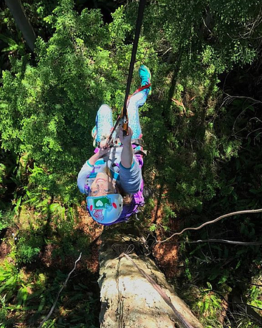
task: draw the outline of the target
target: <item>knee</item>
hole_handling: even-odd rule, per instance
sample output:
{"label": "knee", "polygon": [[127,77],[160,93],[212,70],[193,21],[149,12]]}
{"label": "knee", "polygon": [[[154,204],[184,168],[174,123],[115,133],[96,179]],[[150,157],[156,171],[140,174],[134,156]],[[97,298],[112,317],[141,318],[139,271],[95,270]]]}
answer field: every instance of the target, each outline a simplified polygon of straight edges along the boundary
{"label": "knee", "polygon": [[146,102],[147,96],[147,90],[142,90],[144,91],[139,92],[130,98],[129,104],[136,107],[140,107]]}
{"label": "knee", "polygon": [[129,105],[133,106],[136,105],[137,101],[136,97],[134,96],[132,96],[129,100]]}
{"label": "knee", "polygon": [[111,115],[112,114],[112,110],[111,109],[108,105],[104,104],[102,105],[101,105],[99,109],[97,114],[99,115],[103,115],[103,116],[107,115]]}

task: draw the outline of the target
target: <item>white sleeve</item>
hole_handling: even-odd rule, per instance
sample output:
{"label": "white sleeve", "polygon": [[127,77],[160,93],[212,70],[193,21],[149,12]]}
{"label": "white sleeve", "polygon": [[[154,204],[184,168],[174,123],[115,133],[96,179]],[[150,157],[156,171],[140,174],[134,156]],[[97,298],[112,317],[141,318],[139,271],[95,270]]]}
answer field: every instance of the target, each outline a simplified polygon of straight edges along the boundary
{"label": "white sleeve", "polygon": [[77,185],[81,193],[86,193],[85,184],[86,186],[87,180],[87,179],[93,170],[94,166],[89,163],[89,161],[87,161],[83,166],[80,171],[78,175],[77,181]]}

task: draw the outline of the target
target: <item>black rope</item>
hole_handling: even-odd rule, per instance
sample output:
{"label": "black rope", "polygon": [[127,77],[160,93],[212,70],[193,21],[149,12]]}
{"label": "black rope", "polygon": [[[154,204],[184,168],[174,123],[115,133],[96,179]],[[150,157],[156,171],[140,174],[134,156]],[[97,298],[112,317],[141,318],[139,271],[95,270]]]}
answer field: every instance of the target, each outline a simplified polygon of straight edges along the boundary
{"label": "black rope", "polygon": [[[142,24],[143,16],[146,0],[140,0],[138,11],[138,15],[136,23],[135,37],[133,45],[132,53],[131,58],[129,69],[127,84],[126,88],[124,104],[122,114],[123,118],[127,116],[127,100],[129,95],[132,78],[134,66],[136,55],[138,44],[140,32]],[[117,121],[114,126],[113,130],[112,130],[108,139],[109,144],[110,143],[112,139],[113,134],[115,131],[121,119],[121,115],[119,115]]]}
{"label": "black rope", "polygon": [[146,0],[140,0],[138,11],[138,15],[136,25],[135,37],[133,45],[132,54],[129,68],[129,72],[126,89],[124,104],[123,109],[123,116],[126,116],[126,112],[127,110],[126,106],[127,104],[127,100],[129,95],[131,83],[133,72],[136,55],[138,44],[139,37],[142,23],[143,16]]}

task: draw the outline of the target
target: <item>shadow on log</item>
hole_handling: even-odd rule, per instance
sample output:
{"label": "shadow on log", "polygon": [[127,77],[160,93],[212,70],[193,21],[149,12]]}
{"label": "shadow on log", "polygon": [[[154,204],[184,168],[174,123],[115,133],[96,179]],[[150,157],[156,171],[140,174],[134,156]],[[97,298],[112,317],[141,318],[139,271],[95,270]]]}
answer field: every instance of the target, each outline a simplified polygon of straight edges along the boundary
{"label": "shadow on log", "polygon": [[139,231],[133,227],[129,228],[129,224],[122,224],[120,232],[118,226],[106,228],[102,235],[102,242],[99,259],[100,265],[100,276],[98,281],[100,288],[101,307],[100,316],[100,328],[168,328],[175,327],[198,328],[203,327],[184,302],[177,296],[172,288],[167,282],[164,275],[150,258],[143,254],[144,246],[142,240],[139,236]]}

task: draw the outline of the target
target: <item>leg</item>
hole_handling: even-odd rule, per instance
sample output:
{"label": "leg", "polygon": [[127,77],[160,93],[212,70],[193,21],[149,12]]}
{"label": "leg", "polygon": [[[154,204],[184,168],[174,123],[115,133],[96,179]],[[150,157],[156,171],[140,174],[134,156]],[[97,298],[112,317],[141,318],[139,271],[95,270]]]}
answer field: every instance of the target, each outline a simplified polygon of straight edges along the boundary
{"label": "leg", "polygon": [[[151,91],[151,87],[149,87],[137,93],[136,93],[130,98],[129,103],[127,108],[128,114],[129,124],[132,130],[133,130],[133,134],[132,139],[137,139],[142,137],[142,133],[139,118],[139,108],[143,106],[146,101],[147,97]],[[141,81],[141,86],[144,86],[150,84],[151,74],[149,70],[145,65],[141,65],[139,69],[139,74]]]}
{"label": "leg", "polygon": [[103,104],[99,109],[97,113],[96,120],[96,132],[97,130],[96,138],[96,142],[100,142],[108,136],[110,135],[111,130],[113,127],[113,121],[112,112],[111,108],[107,105]]}
{"label": "leg", "polygon": [[149,92],[149,88],[139,92],[130,98],[130,99],[127,110],[128,114],[129,125],[132,129],[133,133],[132,139],[136,139],[141,138],[142,134],[139,117],[139,108],[143,106],[146,101]]}

